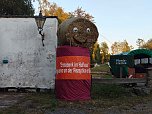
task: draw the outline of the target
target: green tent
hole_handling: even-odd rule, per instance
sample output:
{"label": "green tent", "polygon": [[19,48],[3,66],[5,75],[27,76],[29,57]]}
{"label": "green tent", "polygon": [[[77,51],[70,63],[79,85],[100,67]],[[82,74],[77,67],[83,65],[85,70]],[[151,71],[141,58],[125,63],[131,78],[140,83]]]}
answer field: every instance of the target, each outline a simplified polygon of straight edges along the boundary
{"label": "green tent", "polygon": [[135,49],[137,50],[133,50],[128,52],[121,53],[116,55],[111,55],[110,58],[110,62],[111,70],[112,72],[115,77],[120,77],[120,73],[122,76],[123,77],[127,77],[128,75],[128,67],[138,68],[141,67],[146,68],[150,66],[152,66],[152,50],[144,49]]}
{"label": "green tent", "polygon": [[141,58],[148,57],[152,57],[152,50],[146,49],[138,49],[128,52],[127,56],[128,55],[131,55],[135,57],[133,58]]}

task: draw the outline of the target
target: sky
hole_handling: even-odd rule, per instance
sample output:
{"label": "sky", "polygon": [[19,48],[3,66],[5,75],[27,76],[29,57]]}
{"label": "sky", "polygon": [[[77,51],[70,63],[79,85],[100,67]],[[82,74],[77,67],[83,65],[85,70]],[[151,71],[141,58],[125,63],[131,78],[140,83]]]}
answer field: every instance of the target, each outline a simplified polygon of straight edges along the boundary
{"label": "sky", "polygon": [[[88,13],[92,15],[94,17],[95,25],[97,26],[99,34],[98,41],[99,45],[100,43],[105,41],[109,45],[109,49],[113,43],[116,42],[121,42],[125,40],[136,49],[137,48],[136,43],[137,39],[140,38],[145,39],[143,40],[148,41],[151,37],[152,39],[152,0],[49,0],[51,4],[52,2],[56,3],[59,6],[63,8],[65,12],[71,12],[75,10],[79,7],[80,7]],[[34,3],[34,7],[37,8],[39,3],[35,1]]]}

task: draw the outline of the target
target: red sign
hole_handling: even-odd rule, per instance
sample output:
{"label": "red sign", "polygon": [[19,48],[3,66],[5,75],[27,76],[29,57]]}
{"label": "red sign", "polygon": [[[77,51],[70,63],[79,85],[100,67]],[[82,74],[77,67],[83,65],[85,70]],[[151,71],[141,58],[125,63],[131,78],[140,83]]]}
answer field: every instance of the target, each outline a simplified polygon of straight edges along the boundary
{"label": "red sign", "polygon": [[84,56],[60,56],[62,57],[57,57],[56,62],[56,79],[65,79],[78,80],[82,80],[91,79],[90,70],[90,57]]}

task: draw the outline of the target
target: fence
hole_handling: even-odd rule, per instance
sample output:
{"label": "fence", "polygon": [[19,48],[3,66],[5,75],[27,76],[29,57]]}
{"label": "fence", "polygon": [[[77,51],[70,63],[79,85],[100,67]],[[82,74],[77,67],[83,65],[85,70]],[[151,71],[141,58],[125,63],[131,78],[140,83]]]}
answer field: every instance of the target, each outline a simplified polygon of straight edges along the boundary
{"label": "fence", "polygon": [[[93,77],[92,78],[92,83],[96,83],[107,84],[125,84],[140,83],[144,83],[149,87],[152,89],[152,68],[148,68],[147,71],[146,76],[143,78],[114,78],[106,79],[108,78],[103,78],[97,77],[99,78]],[[100,75],[111,74],[107,72],[92,72],[91,75],[96,75],[94,76],[98,75],[99,76]]]}
{"label": "fence", "polygon": [[104,79],[99,78],[101,79],[93,78],[92,77],[92,82],[95,83],[108,84],[127,84],[131,83],[129,84],[136,83],[145,83],[146,84],[147,83],[147,79],[145,78],[118,78],[108,79],[102,78]]}

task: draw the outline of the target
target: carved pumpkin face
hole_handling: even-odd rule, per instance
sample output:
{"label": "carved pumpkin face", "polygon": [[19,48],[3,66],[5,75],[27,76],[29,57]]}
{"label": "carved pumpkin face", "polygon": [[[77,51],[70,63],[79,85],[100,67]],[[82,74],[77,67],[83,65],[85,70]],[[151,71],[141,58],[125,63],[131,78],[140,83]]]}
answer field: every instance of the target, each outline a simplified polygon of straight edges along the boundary
{"label": "carved pumpkin face", "polygon": [[[70,25],[69,23],[67,27],[67,24],[68,22],[66,23],[65,24],[66,27],[64,28],[63,24],[62,27],[63,28],[66,29],[62,31],[64,31],[64,34],[58,34],[59,40],[62,39],[61,36],[64,37],[64,41],[65,40],[63,45],[69,45],[74,46],[85,47],[90,48],[97,40],[98,36],[98,32],[96,26],[91,22],[85,19],[81,18],[77,18],[72,21],[68,20],[66,21],[69,21]],[[62,33],[61,31],[60,33]]]}

